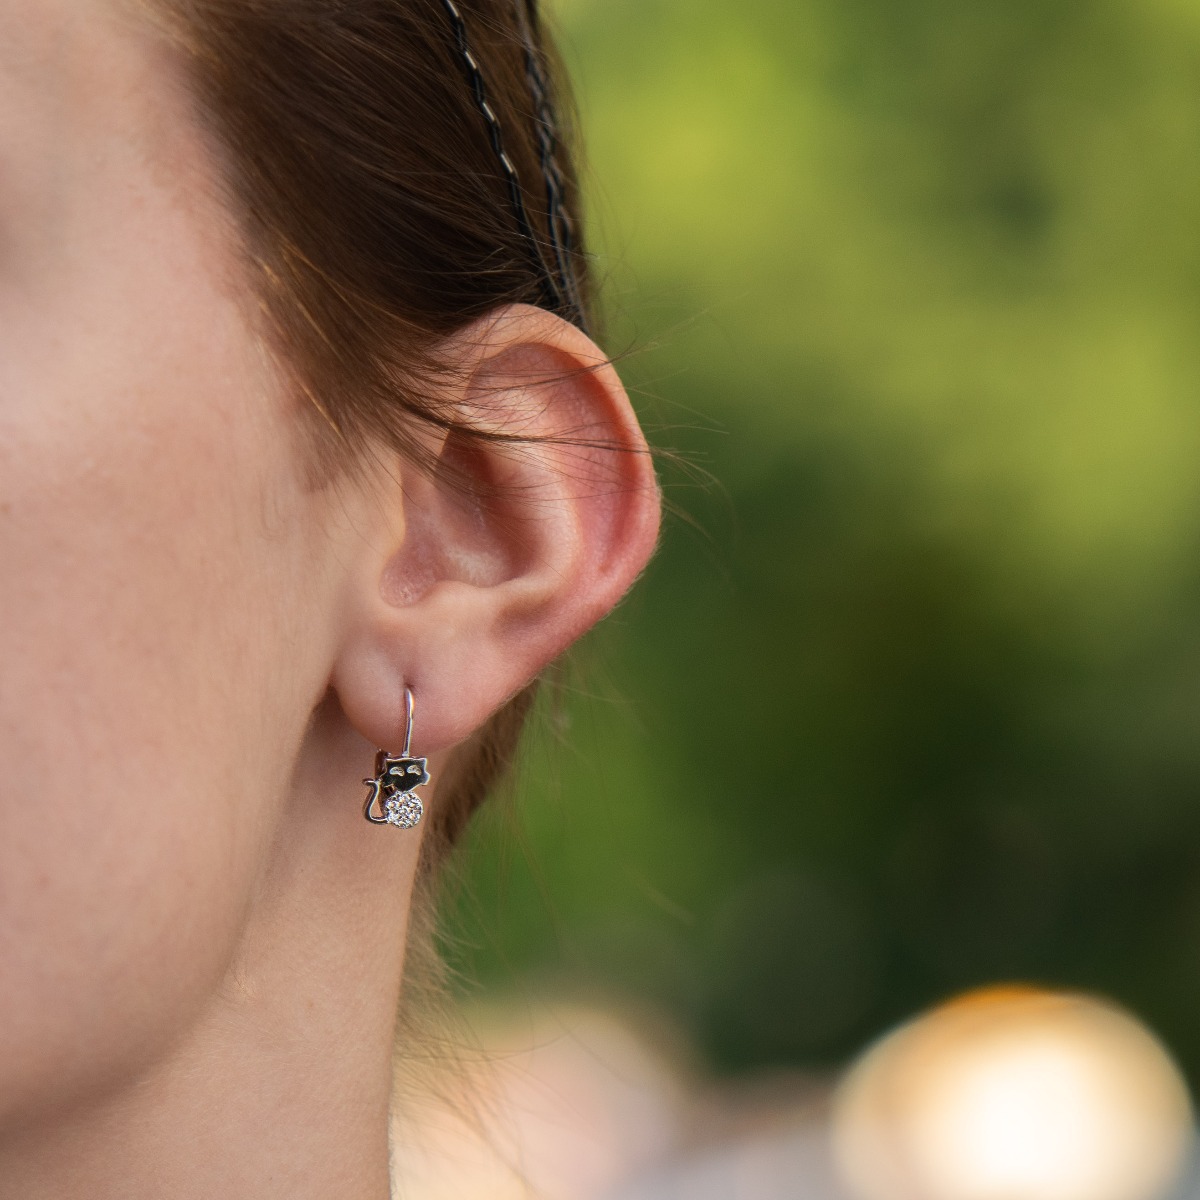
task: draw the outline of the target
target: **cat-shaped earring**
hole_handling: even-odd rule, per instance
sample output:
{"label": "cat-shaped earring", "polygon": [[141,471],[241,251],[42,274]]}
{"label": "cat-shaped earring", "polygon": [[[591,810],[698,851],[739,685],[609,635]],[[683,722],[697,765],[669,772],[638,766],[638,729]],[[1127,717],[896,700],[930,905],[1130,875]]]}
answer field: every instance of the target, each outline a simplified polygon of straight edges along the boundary
{"label": "cat-shaped earring", "polygon": [[370,789],[364,808],[364,814],[371,823],[379,825],[388,824],[403,829],[411,829],[421,822],[424,810],[421,799],[414,794],[413,789],[430,782],[426,758],[411,757],[411,745],[415,708],[412,690],[405,686],[406,711],[406,733],[403,753],[399,756],[392,756],[382,749],[377,752],[375,763],[375,778],[362,781]]}

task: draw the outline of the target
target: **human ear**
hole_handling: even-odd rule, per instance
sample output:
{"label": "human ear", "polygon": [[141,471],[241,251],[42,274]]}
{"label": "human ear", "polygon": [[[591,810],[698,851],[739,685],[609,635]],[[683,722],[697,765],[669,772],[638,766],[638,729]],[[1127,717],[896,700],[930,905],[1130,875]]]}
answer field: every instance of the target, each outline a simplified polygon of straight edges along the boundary
{"label": "human ear", "polygon": [[359,539],[342,643],[332,681],[344,711],[360,733],[378,746],[395,745],[404,710],[404,687],[412,687],[420,711],[415,747],[424,754],[456,746],[616,604],[651,557],[659,530],[660,496],[648,448],[619,377],[594,342],[574,326],[541,309],[512,305],[456,336],[447,347],[455,368],[441,406],[464,417],[478,434],[455,429],[438,437],[435,470],[422,471],[404,461],[378,512],[372,536]]}

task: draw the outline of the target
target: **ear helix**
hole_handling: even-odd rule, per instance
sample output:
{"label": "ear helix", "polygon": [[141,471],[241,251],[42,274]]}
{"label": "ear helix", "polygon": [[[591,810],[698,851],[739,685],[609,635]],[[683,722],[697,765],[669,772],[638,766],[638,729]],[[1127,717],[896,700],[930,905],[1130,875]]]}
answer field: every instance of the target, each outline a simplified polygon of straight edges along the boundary
{"label": "ear helix", "polygon": [[394,757],[381,748],[377,753],[375,761],[375,778],[362,780],[369,790],[364,809],[366,819],[376,825],[390,825],[403,829],[411,829],[421,822],[424,810],[421,799],[414,794],[414,789],[430,782],[426,759],[410,755],[415,711],[415,702],[411,688],[405,686],[406,730],[404,748],[401,755]]}

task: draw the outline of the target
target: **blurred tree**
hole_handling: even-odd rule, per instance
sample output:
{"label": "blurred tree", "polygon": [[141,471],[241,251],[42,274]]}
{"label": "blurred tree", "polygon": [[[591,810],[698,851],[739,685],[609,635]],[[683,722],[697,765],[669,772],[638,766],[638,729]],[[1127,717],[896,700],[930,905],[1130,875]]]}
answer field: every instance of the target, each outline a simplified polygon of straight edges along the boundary
{"label": "blurred tree", "polygon": [[519,809],[532,870],[497,812],[474,831],[467,887],[448,925],[452,957],[494,987],[526,978],[605,989],[667,1006],[722,1068],[836,1062],[895,1019],[969,984],[1017,977],[1100,990],[1137,1009],[1198,1074],[1200,1066],[1200,493],[1200,2],[1187,0],[750,0],[561,0],[559,10],[590,136],[601,267],[611,278],[613,347],[653,344],[625,364],[651,425],[713,472],[721,488],[694,488],[677,474],[668,494],[708,535],[676,521],[642,586],[590,648],[565,737],[547,737],[527,766]]}

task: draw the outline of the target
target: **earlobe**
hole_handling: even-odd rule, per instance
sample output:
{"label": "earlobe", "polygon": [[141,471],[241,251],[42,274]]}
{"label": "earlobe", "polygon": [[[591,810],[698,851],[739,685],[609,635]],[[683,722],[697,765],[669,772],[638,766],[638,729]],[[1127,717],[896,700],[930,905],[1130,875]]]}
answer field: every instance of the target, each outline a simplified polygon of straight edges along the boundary
{"label": "earlobe", "polygon": [[461,742],[617,603],[649,560],[658,537],[660,498],[648,449],[619,377],[588,336],[544,310],[517,305],[474,326],[447,347],[461,369],[446,406],[464,414],[465,426],[446,435],[435,472],[421,474],[401,463],[402,485],[381,506],[392,514],[385,524],[404,533],[385,548],[375,539],[360,540],[371,560],[356,576],[355,614],[335,667],[333,683],[349,719],[379,746],[394,745],[404,686],[412,686],[420,702],[422,753],[443,750]]}

